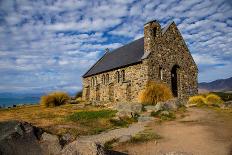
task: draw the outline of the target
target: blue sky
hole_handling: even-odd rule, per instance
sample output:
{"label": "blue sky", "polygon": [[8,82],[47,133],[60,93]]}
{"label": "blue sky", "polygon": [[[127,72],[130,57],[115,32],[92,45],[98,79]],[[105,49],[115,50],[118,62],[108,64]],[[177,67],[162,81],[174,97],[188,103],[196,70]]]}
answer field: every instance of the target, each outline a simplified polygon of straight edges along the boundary
{"label": "blue sky", "polygon": [[175,21],[185,40],[199,68],[199,81],[210,81],[221,78],[226,78],[232,76],[232,3],[228,0],[157,0],[145,0],[141,1],[133,0],[87,0],[83,1],[73,0],[0,0],[0,92],[40,92],[56,90],[62,90],[73,92],[81,89],[81,76],[104,52],[104,48],[114,49],[133,40],[143,36],[143,24],[150,20],[156,19],[164,26],[171,21]]}

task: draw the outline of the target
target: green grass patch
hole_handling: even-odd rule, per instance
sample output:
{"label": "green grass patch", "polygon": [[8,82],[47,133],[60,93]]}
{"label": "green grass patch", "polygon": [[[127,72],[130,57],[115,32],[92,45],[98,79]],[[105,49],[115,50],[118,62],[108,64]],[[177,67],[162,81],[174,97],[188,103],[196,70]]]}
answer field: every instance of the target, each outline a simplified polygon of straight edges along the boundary
{"label": "green grass patch", "polygon": [[162,137],[154,132],[155,131],[149,130],[144,130],[144,131],[137,134],[131,138],[130,142],[133,143],[140,143],[149,141],[161,139]]}
{"label": "green grass patch", "polygon": [[128,125],[133,123],[138,121],[137,120],[136,118],[123,117],[125,118],[115,119],[110,119],[110,121],[114,126],[123,127],[128,127]]}
{"label": "green grass patch", "polygon": [[89,120],[104,118],[110,118],[114,116],[115,116],[115,115],[117,111],[113,110],[108,110],[102,109],[104,110],[94,111],[84,111],[76,112],[69,116],[68,115],[68,120],[74,121]]}

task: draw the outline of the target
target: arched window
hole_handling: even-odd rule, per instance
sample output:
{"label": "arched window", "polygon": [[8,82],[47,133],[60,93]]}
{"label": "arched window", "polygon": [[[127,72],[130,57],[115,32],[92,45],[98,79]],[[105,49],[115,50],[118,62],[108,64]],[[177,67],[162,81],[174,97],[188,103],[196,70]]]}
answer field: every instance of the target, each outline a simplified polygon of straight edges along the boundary
{"label": "arched window", "polygon": [[125,81],[125,70],[123,70],[121,71],[122,81]]}
{"label": "arched window", "polygon": [[109,81],[109,74],[106,74],[106,82],[108,85]]}
{"label": "arched window", "polygon": [[120,80],[120,75],[118,70],[116,73],[116,80],[119,84]]}
{"label": "arched window", "polygon": [[94,84],[94,78],[92,76],[91,81],[91,85],[93,88]]}
{"label": "arched window", "polygon": [[95,85],[97,85],[97,77],[95,77]]}
{"label": "arched window", "polygon": [[105,75],[103,73],[102,78],[102,84],[105,84]]}
{"label": "arched window", "polygon": [[162,67],[159,67],[159,79],[162,80],[163,80],[163,71]]}

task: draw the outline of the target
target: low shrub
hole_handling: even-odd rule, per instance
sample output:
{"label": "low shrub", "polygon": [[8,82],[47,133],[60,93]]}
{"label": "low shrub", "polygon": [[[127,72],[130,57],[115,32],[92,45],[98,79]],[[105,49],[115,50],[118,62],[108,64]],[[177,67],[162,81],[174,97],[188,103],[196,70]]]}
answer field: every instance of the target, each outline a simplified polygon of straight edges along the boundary
{"label": "low shrub", "polygon": [[207,103],[209,105],[218,105],[223,103],[223,101],[218,95],[214,94],[210,93],[212,94],[208,94],[206,97]]}
{"label": "low shrub", "polygon": [[165,101],[172,98],[172,93],[170,89],[167,85],[163,83],[159,83],[154,81],[149,81],[146,86],[145,89],[140,92],[139,97],[139,101],[144,104],[150,104],[154,105],[158,102],[163,101]]}
{"label": "low shrub", "polygon": [[206,98],[205,97],[201,95],[196,95],[198,96],[193,96],[189,98],[188,103],[189,104],[195,104],[199,106],[205,105],[207,102]]}
{"label": "low shrub", "polygon": [[218,95],[211,93],[209,94],[199,95],[190,97],[188,103],[189,104],[196,104],[198,106],[202,106],[206,105],[211,106],[218,106],[223,103],[223,101]]}
{"label": "low shrub", "polygon": [[151,116],[160,118],[162,120],[170,120],[168,121],[173,120],[176,118],[176,117],[174,113],[170,111],[156,111],[158,112],[153,111],[152,113],[151,111]]}
{"label": "low shrub", "polygon": [[70,98],[68,94],[64,92],[54,92],[50,93],[47,95],[41,97],[40,101],[40,105],[43,107],[53,107],[62,105],[67,103],[67,102]]}

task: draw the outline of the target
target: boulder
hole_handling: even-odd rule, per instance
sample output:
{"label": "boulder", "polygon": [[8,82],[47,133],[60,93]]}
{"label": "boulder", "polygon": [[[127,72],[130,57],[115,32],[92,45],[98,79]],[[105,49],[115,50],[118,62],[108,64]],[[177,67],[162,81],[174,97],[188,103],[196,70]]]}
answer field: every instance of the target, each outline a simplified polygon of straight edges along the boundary
{"label": "boulder", "polygon": [[154,105],[146,105],[148,106],[144,106],[144,109],[148,112],[156,111],[157,109],[158,108]]}
{"label": "boulder", "polygon": [[43,131],[39,128],[37,128],[26,122],[12,121],[8,121],[6,122],[0,122],[0,154],[20,155],[26,155],[24,154],[31,155],[39,155],[44,154],[40,145],[39,140],[40,137]]}
{"label": "boulder", "polygon": [[129,141],[132,137],[131,135],[125,135],[121,136],[118,140],[119,143],[121,143]]}
{"label": "boulder", "polygon": [[101,144],[93,142],[81,141],[75,141],[65,146],[61,152],[62,155],[106,155],[106,152]]}
{"label": "boulder", "polygon": [[154,120],[154,117],[148,116],[142,116],[138,117],[138,122],[143,122],[150,121]]}
{"label": "boulder", "polygon": [[142,104],[136,103],[118,103],[115,108],[118,112],[116,115],[119,117],[126,117],[124,116],[130,117],[134,117],[134,116],[142,111]]}
{"label": "boulder", "polygon": [[61,136],[60,140],[60,144],[63,146],[73,141],[74,141],[75,137],[73,136],[69,133],[65,133],[65,134]]}
{"label": "boulder", "polygon": [[40,143],[44,153],[46,154],[50,154],[55,155],[60,153],[61,149],[61,145],[60,145],[58,136],[46,133],[47,132],[44,132],[41,137],[41,139]]}

